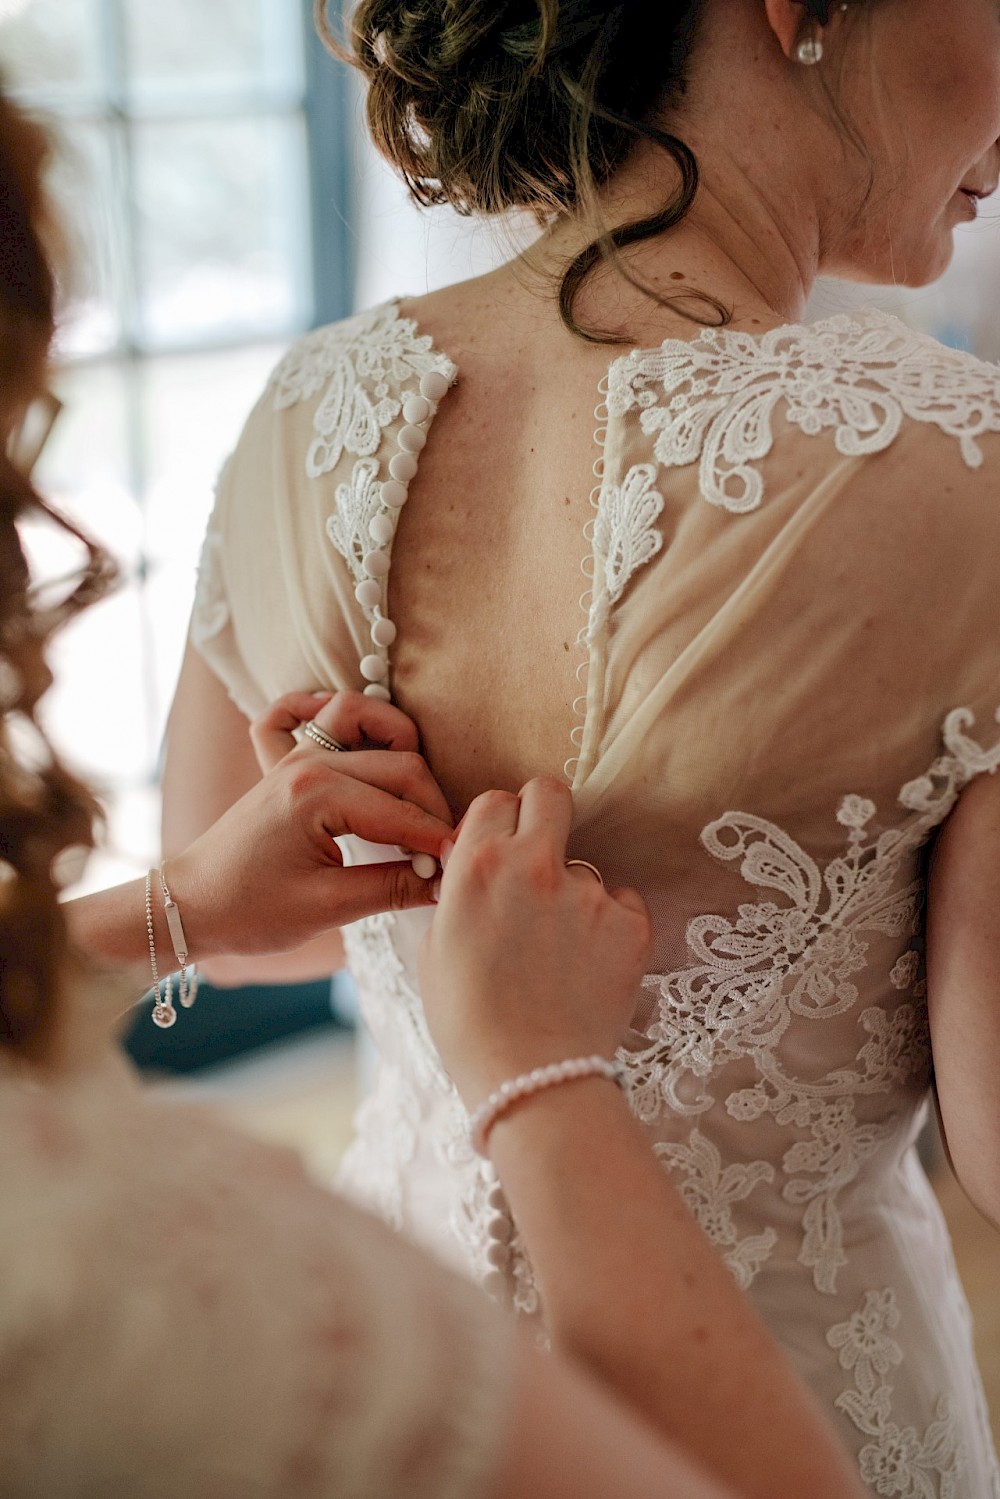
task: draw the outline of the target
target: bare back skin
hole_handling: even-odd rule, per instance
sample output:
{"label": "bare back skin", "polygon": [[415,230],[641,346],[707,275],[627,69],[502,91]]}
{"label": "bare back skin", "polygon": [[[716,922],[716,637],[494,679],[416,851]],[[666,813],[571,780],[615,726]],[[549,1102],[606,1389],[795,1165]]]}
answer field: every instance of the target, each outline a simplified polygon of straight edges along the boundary
{"label": "bare back skin", "polygon": [[456,812],[488,786],[516,791],[532,774],[561,775],[569,752],[580,659],[581,595],[588,585],[580,566],[588,550],[583,527],[592,516],[597,388],[614,351],[579,343],[557,322],[550,304],[532,297],[509,276],[460,286],[405,304],[402,310],[458,364],[458,381],[441,404],[397,533],[390,587],[390,609],[400,631],[395,650],[394,692],[399,705],[418,719],[427,756]]}

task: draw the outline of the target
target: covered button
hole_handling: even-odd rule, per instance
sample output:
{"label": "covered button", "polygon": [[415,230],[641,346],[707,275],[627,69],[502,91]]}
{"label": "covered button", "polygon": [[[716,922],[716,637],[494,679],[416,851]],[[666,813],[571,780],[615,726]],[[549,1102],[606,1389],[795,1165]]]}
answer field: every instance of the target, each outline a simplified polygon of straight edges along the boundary
{"label": "covered button", "polygon": [[407,487],[402,481],[391,479],[383,483],[381,491],[382,502],[386,507],[396,510],[400,509],[406,502],[408,495]]}
{"label": "covered button", "polygon": [[390,558],[386,551],[379,549],[365,554],[363,561],[363,566],[366,572],[374,578],[383,578],[387,576],[390,570]]}
{"label": "covered button", "polygon": [[371,629],[371,637],[374,644],[385,648],[391,646],[396,639],[397,629],[393,621],[387,618],[379,618],[373,622]]}
{"label": "covered button", "polygon": [[423,395],[412,395],[406,399],[403,408],[403,415],[406,422],[412,424],[420,424],[426,421],[431,413],[431,404]]}
{"label": "covered button", "polygon": [[360,670],[363,677],[370,682],[378,682],[386,677],[388,670],[387,663],[381,656],[370,654],[361,659]]}
{"label": "covered button", "polygon": [[368,528],[370,536],[378,545],[383,546],[389,543],[392,539],[395,528],[393,519],[386,514],[380,513],[372,517]]}
{"label": "covered button", "polygon": [[362,579],[355,589],[355,596],[358,602],[365,608],[374,608],[380,603],[382,595],[382,586],[373,578]]}
{"label": "covered button", "polygon": [[389,464],[389,471],[393,479],[397,480],[403,483],[407,483],[415,476],[418,466],[416,458],[411,453],[399,452],[392,457]]}
{"label": "covered button", "polygon": [[421,377],[419,385],[420,393],[429,400],[437,402],[444,396],[450,386],[446,377],[438,372],[428,372]]}

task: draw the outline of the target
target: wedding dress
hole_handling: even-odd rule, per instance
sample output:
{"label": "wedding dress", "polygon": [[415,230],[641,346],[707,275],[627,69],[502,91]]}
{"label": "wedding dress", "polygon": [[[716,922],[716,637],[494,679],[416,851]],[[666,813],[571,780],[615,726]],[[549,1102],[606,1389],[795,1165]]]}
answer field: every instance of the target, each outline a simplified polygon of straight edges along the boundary
{"label": "wedding dress", "polygon": [[[932,1072],[921,952],[927,843],[973,778],[1000,768],[1000,434],[1000,373],[872,311],[752,336],[718,329],[613,360],[600,392],[594,517],[586,540],[592,584],[582,622],[579,721],[566,771],[577,805],[572,852],[643,892],[653,912],[657,948],[624,1048],[634,1110],[693,1212],[836,1422],[873,1494],[916,1499],[997,1499],[1000,1485],[965,1307],[942,1218],[913,1148],[926,1114]],[[305,337],[279,365],[224,474],[202,559],[193,643],[249,716],[291,688],[388,686],[393,632],[382,630],[395,521],[438,405],[461,372],[393,303]],[[378,915],[346,929],[345,943],[379,1061],[340,1183],[528,1316],[539,1310],[532,1269],[491,1168],[470,1151],[466,1116],[429,1040],[417,987],[416,955],[426,912]]]}

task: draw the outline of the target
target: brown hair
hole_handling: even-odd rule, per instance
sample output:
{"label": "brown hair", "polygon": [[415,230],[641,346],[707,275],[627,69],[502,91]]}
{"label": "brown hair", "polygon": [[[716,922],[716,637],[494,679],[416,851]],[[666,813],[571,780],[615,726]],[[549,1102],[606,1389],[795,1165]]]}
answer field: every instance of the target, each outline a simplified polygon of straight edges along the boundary
{"label": "brown hair", "polygon": [[[41,181],[50,150],[45,133],[0,93],[0,695],[0,1047],[42,1062],[50,1055],[67,957],[66,931],[57,902],[56,859],[67,847],[92,844],[97,804],[53,754],[35,717],[36,704],[52,680],[44,658],[52,632],[105,590],[112,572],[106,557],[64,520],[54,515],[7,454],[6,444],[21,412],[43,388],[47,354],[54,327],[55,282],[47,245],[53,240]],[[34,590],[17,523],[28,514],[43,514],[78,538],[88,558],[67,599],[45,605]]]}
{"label": "brown hair", "polygon": [[[414,199],[422,205],[449,203],[461,214],[495,214],[525,208],[543,222],[560,213],[583,213],[594,225],[596,237],[568,266],[559,289],[560,312],[568,327],[594,342],[618,341],[600,330],[580,328],[573,311],[582,284],[600,260],[610,260],[637,285],[620,260],[621,249],[659,234],[681,221],[698,193],[698,165],[688,145],[655,125],[660,111],[682,95],[703,0],[405,0],[360,0],[347,22],[346,43],[333,35],[325,0],[316,0],[317,27],[334,54],[356,66],[368,81],[367,116],[374,143],[402,175]],[[653,215],[608,228],[598,209],[598,194],[641,138],[656,143],[673,159],[680,180],[672,199]],[[720,303],[702,294],[666,299],[644,286],[655,299],[691,310],[696,300],[710,311],[698,321],[726,322],[728,315]]]}
{"label": "brown hair", "polygon": [[[367,116],[375,146],[401,174],[413,198],[423,206],[448,203],[461,214],[497,214],[526,208],[542,223],[561,213],[579,213],[593,225],[595,239],[568,264],[559,287],[560,314],[570,330],[594,342],[616,343],[619,336],[579,326],[573,309],[584,281],[601,261],[611,263],[624,278],[657,302],[699,323],[725,325],[732,313],[708,293],[688,291],[666,297],[637,278],[626,265],[620,251],[679,225],[691,208],[699,187],[698,162],[685,141],[657,126],[662,113],[682,97],[705,0],[359,0],[347,19],[345,41],[336,36],[328,17],[329,0],[314,0],[317,29],[333,54],[357,68],[368,82]],[[679,182],[673,195],[658,212],[608,228],[599,207],[599,192],[643,138],[657,145],[673,160]],[[870,193],[875,171],[864,143],[842,115],[824,78],[828,106],[848,143],[868,162]],[[801,0],[804,23],[829,24],[834,0]],[[850,0],[837,9],[863,10],[871,0]]]}

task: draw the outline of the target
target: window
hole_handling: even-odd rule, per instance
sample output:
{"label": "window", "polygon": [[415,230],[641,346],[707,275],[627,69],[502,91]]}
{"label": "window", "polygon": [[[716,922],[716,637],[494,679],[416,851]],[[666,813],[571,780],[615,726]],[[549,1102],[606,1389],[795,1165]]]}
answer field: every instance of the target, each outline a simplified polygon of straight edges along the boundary
{"label": "window", "polygon": [[[95,887],[143,871],[158,848],[157,768],[165,716],[178,669],[194,583],[194,570],[215,476],[279,351],[301,330],[349,311],[352,272],[346,227],[350,181],[345,80],[313,35],[307,0],[0,0],[0,59],[16,97],[52,122],[57,144],[50,185],[68,229],[73,271],[66,293],[55,386],[65,405],[37,472],[42,491],[108,548],[121,565],[122,585],[58,640],[55,658],[58,685],[45,701],[48,725],[62,752],[102,791],[109,809],[109,848],[92,862],[85,884]],[[64,543],[35,527],[29,539],[42,569],[65,570]]]}

